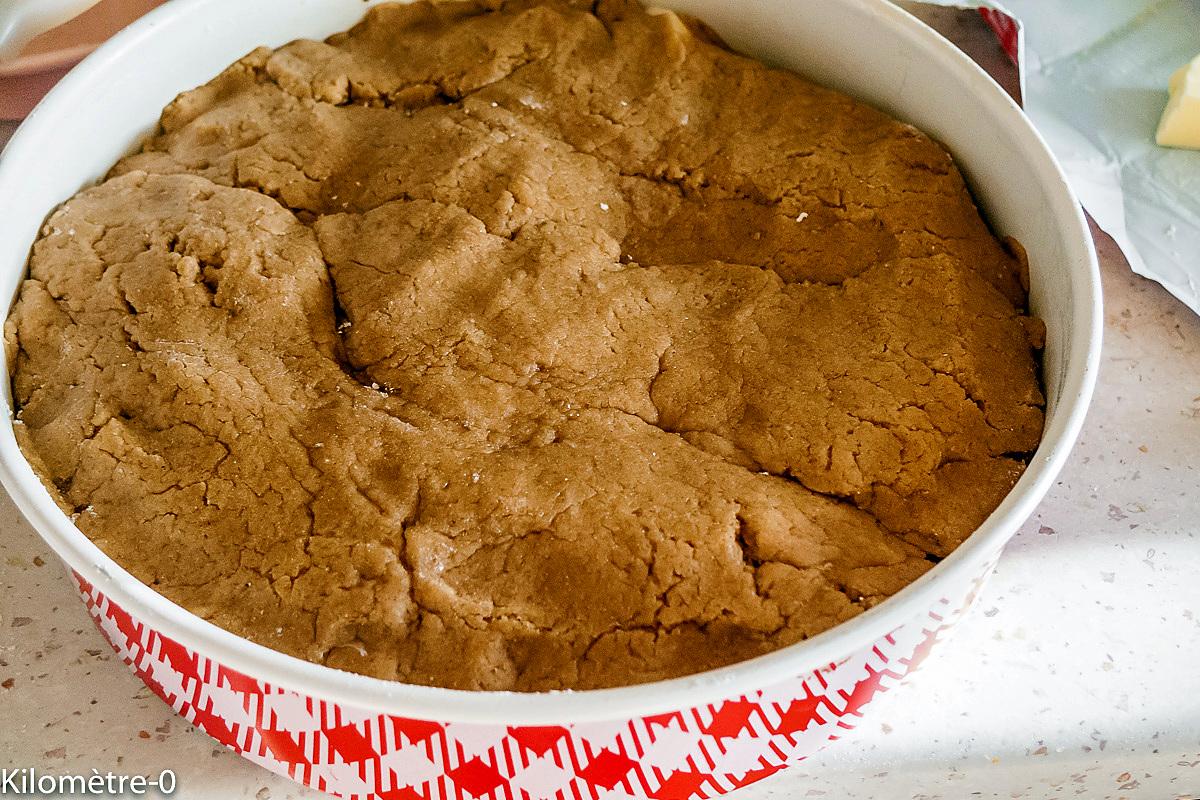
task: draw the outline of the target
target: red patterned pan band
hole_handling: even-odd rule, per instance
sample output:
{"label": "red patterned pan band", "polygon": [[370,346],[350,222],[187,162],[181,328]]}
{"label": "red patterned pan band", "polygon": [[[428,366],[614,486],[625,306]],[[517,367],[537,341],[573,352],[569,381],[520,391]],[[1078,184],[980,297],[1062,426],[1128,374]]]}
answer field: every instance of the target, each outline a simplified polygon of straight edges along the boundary
{"label": "red patterned pan band", "polygon": [[752,694],[676,712],[628,720],[560,726],[515,726],[468,724],[410,719],[337,704],[266,684],[198,654],[145,625],[76,575],[80,591],[96,624],[125,661],[160,698],[199,729],[258,764],[301,783],[352,800],[589,800],[628,798],[675,800],[715,797],[759,780],[811,755],[853,727],[864,705],[878,693],[895,687],[916,668],[947,629],[967,610],[984,578],[991,572],[993,565],[959,598],[942,600],[926,617],[896,630],[863,654]]}

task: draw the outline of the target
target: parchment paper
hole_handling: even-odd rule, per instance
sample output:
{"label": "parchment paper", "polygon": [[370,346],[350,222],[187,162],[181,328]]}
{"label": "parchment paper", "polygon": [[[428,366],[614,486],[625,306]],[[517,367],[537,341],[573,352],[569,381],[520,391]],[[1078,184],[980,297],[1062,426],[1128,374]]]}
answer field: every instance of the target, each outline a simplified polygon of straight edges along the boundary
{"label": "parchment paper", "polygon": [[1171,73],[1200,53],[1200,0],[1005,0],[1004,7],[1023,22],[1025,108],[1059,159],[1083,204],[1099,225],[1118,242],[1135,272],[1155,280],[1200,315],[1200,151],[1168,150],[1154,145],[1154,133],[1167,99],[1166,86]]}

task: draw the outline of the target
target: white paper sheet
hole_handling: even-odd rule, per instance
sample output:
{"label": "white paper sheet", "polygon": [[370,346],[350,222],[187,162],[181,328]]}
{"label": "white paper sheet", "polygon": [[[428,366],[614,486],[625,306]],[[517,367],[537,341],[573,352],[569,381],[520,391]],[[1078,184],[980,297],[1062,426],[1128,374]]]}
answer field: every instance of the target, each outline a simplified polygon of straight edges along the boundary
{"label": "white paper sheet", "polygon": [[1005,0],[1005,6],[1024,22],[1027,48],[1026,109],[1060,160],[1083,203],[1101,227],[1118,241],[1136,273],[1155,280],[1200,314],[1200,151],[1166,150],[1154,145],[1154,132],[1167,99],[1166,86],[1171,73],[1200,53],[1200,0]]}
{"label": "white paper sheet", "polygon": [[1006,0],[1002,1],[926,0],[937,4],[968,7],[983,5],[1001,9],[1021,20],[1024,29],[1022,77],[1026,110],[1059,159],[1082,202],[1098,224],[1118,242],[1135,272],[1158,282],[1200,315],[1200,152],[1157,148],[1153,137],[1168,97],[1166,88],[1170,74],[1200,53],[1200,0]]}

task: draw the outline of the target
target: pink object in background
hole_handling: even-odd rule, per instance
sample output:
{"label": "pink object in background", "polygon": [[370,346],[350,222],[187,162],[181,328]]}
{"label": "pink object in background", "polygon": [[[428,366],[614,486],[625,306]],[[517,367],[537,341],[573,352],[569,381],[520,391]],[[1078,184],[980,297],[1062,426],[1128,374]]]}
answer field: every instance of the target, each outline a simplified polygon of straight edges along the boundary
{"label": "pink object in background", "polygon": [[15,60],[0,64],[0,120],[22,120],[44,95],[75,65],[99,45],[128,24],[160,4],[164,0],[105,0],[71,21],[34,39]]}

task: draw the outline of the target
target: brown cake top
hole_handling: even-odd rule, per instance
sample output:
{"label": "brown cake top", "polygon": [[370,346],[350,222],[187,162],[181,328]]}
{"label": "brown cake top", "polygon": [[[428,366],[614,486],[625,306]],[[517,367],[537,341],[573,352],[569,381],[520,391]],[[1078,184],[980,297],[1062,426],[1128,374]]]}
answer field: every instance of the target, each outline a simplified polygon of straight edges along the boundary
{"label": "brown cake top", "polygon": [[752,657],[824,631],[903,588],[975,529],[1011,487],[1039,440],[1043,414],[1035,361],[1039,326],[1024,316],[1019,264],[985,227],[948,153],[920,132],[854,100],[725,50],[703,27],[626,1],[381,5],[346,35],[255,52],[164,110],[161,132],[100,186],[83,192],[51,216],[7,329],[23,447],[84,532],[135,575],[183,606],[243,636],[305,659],[375,676],[456,688],[536,690],[621,685],[686,674]]}

